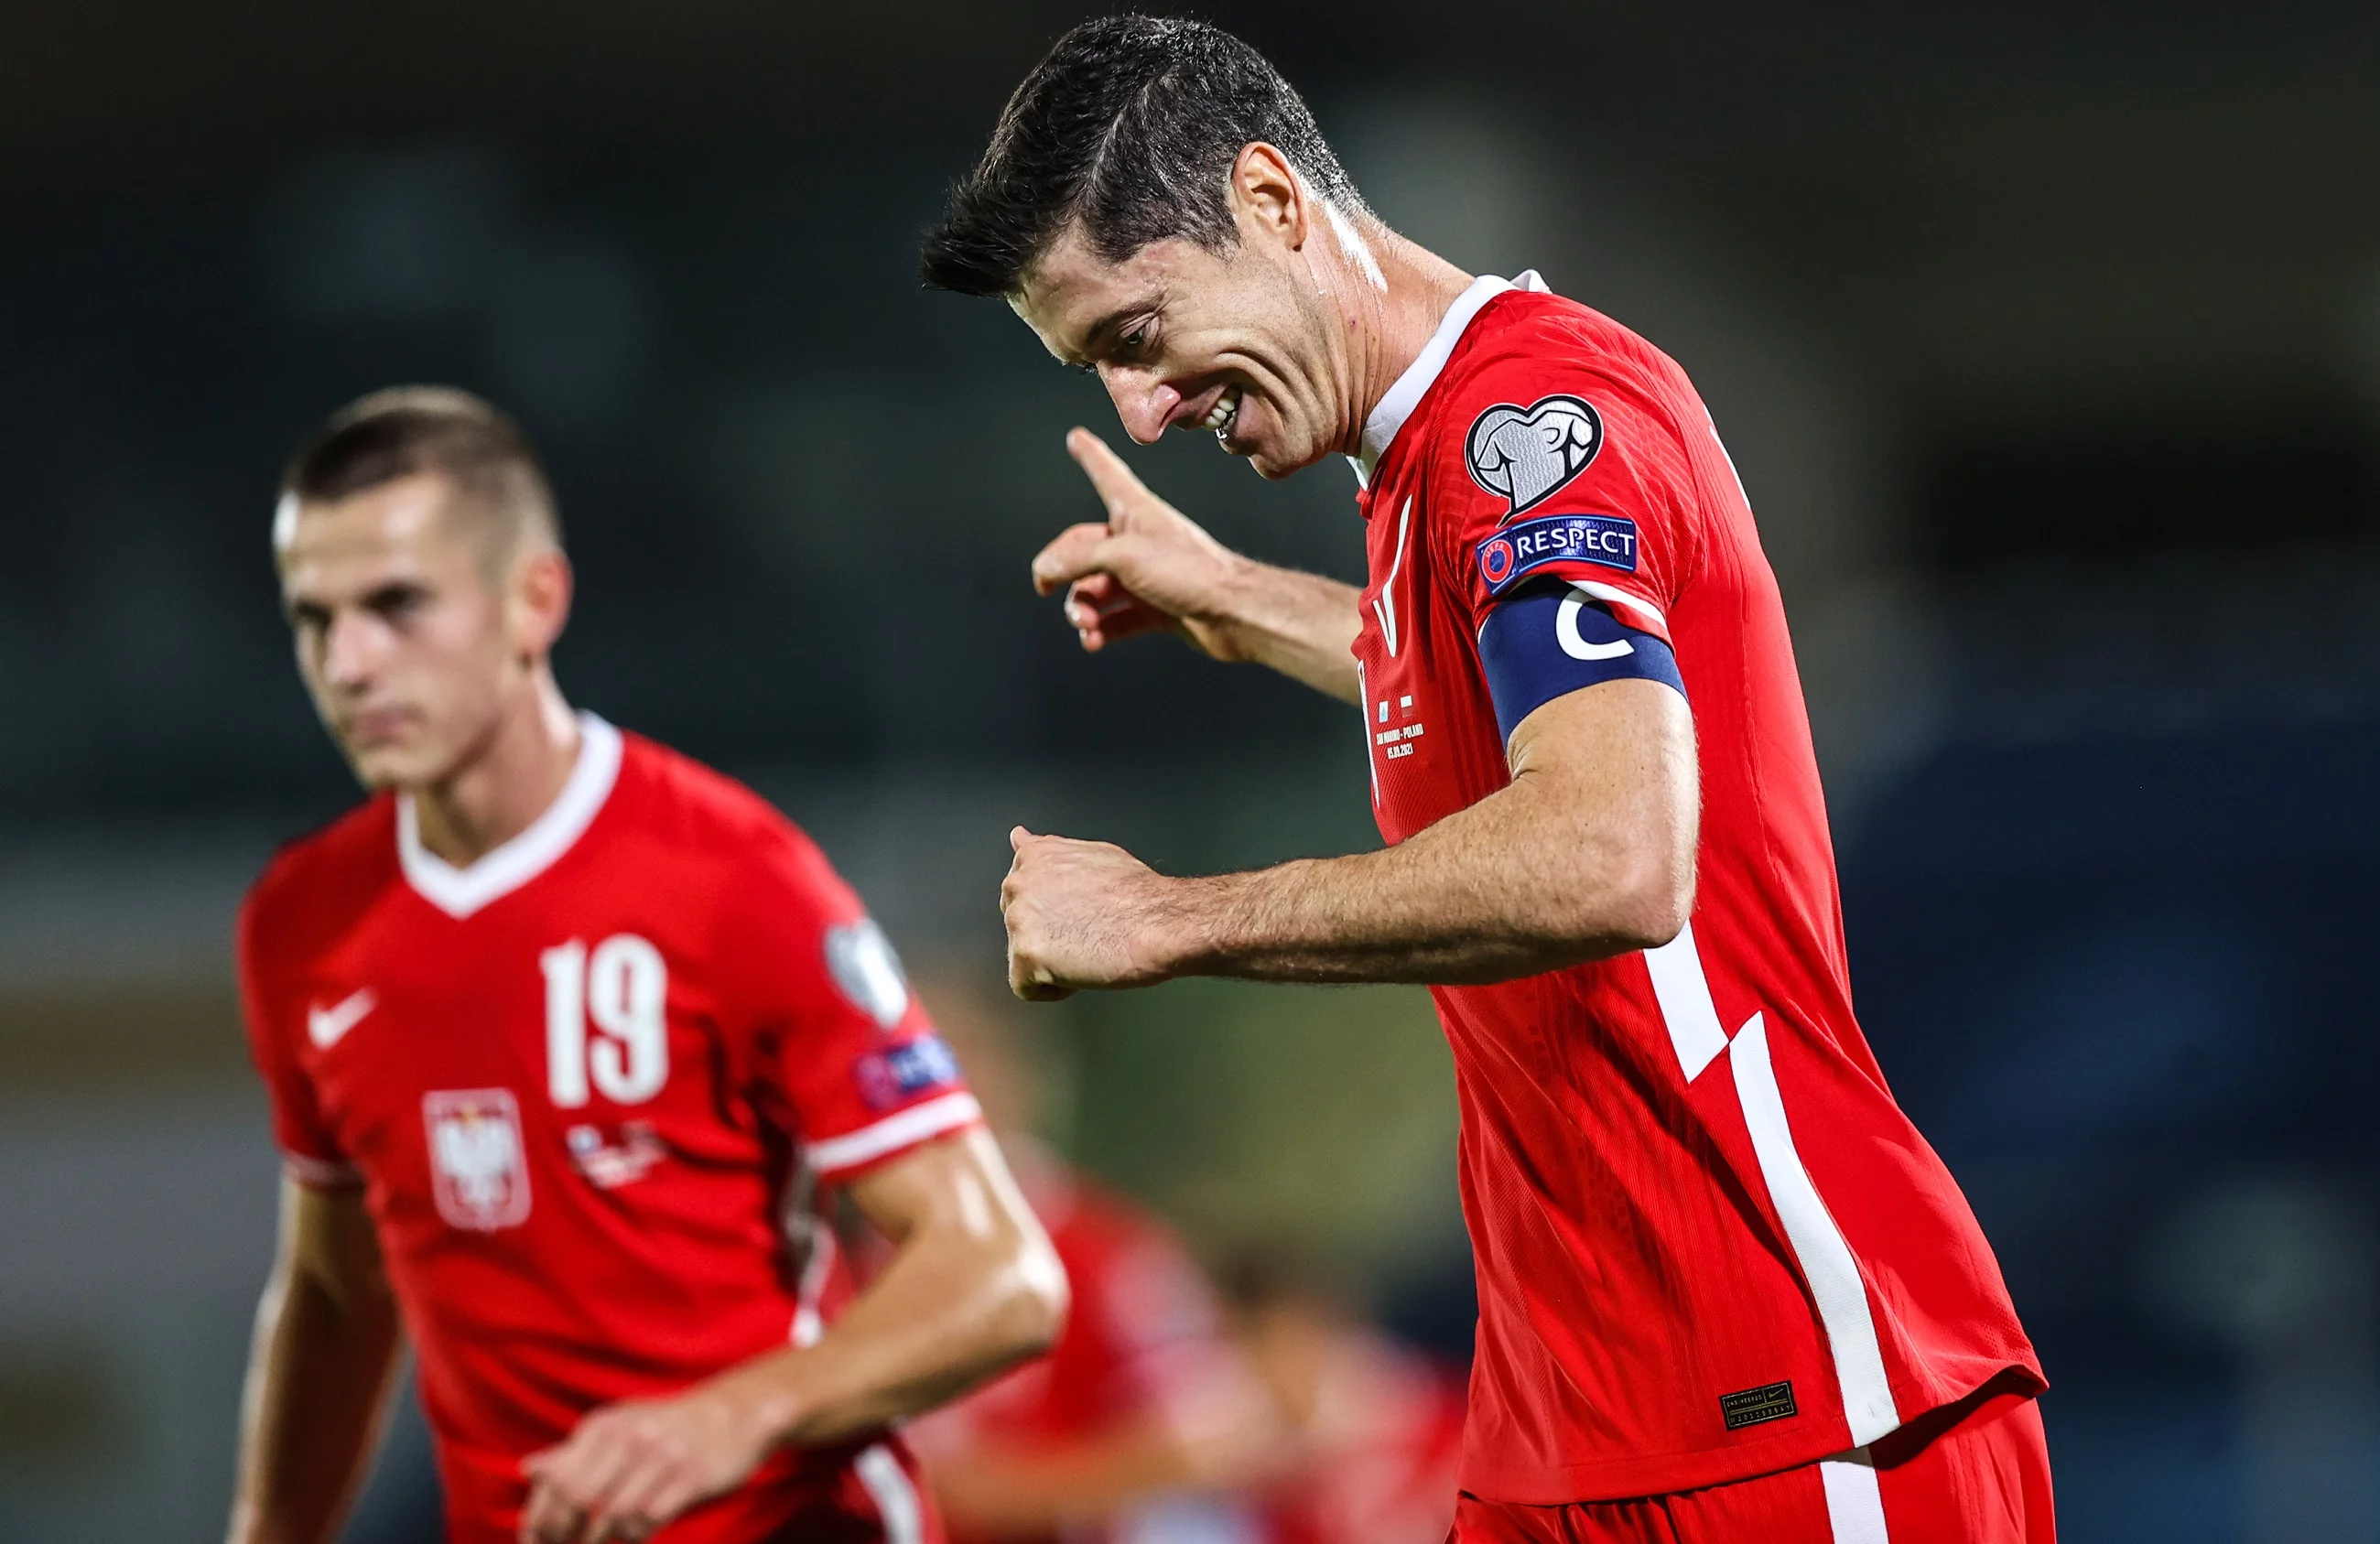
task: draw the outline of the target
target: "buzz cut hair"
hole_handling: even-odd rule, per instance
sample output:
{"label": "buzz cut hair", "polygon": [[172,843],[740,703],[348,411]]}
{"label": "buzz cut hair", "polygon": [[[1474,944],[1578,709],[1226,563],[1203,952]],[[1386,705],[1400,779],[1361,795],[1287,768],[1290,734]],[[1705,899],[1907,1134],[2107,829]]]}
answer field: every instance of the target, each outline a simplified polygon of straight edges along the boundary
{"label": "buzz cut hair", "polygon": [[1070,226],[1078,226],[1091,251],[1113,264],[1158,239],[1186,238],[1211,251],[1229,250],[1239,238],[1227,194],[1232,169],[1245,146],[1259,140],[1276,148],[1339,220],[1369,213],[1303,99],[1262,54],[1229,32],[1201,21],[1132,14],[1088,20],[1065,32],[1010,96],[980,163],[951,189],[945,217],[925,240],[919,267],[929,287],[979,297],[1014,297],[1033,266]]}
{"label": "buzz cut hair", "polygon": [[547,475],[524,432],[511,417],[473,393],[448,386],[409,385],[373,392],[337,410],[290,460],[281,481],[283,504],[334,504],[407,477],[430,473],[446,479],[459,496],[454,503],[461,518],[480,528],[491,562],[501,563],[526,547],[562,549],[561,523]]}

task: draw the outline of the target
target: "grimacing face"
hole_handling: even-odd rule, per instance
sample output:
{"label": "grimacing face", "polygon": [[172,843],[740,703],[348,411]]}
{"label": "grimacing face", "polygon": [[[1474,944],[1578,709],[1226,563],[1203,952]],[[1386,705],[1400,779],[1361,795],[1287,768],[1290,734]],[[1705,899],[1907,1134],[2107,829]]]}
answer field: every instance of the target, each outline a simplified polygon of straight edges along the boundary
{"label": "grimacing face", "polygon": [[517,555],[497,575],[485,549],[485,538],[447,507],[456,490],[441,475],[427,472],[399,479],[331,504],[285,500],[274,521],[274,552],[299,670],[322,722],[365,786],[375,788],[431,786],[453,773],[492,734],[514,694],[535,687],[536,671],[560,631],[568,599],[567,565],[551,550]]}
{"label": "grimacing face", "polygon": [[1337,311],[1317,282],[1308,240],[1319,235],[1311,197],[1269,146],[1244,151],[1231,198],[1241,239],[1220,253],[1181,237],[1152,242],[1118,263],[1101,259],[1070,226],[1030,268],[1011,304],[1059,360],[1096,371],[1133,440],[1151,444],[1169,429],[1214,432],[1224,451],[1247,457],[1259,474],[1276,480],[1352,445],[1360,429]]}

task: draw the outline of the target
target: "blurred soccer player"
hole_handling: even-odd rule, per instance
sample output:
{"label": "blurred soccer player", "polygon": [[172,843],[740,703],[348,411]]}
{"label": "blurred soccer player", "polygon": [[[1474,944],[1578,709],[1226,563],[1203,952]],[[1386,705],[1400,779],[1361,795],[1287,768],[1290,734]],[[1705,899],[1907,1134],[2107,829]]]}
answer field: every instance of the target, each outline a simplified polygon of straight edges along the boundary
{"label": "blurred soccer player", "polygon": [[2036,1364],[1986,1244],[1953,1180],[1896,1105],[1852,1015],[1826,813],[1780,600],[1742,492],[1692,383],[1653,346],[1535,279],[1475,278],[1398,236],[1368,212],[1294,91],[1245,43],[1200,24],[1123,17],[1072,30],[1020,86],[924,256],[929,283],[1007,299],[1057,358],[1097,371],[1135,439],[1194,429],[1276,478],[1342,453],[1356,466],[1371,577],[1364,590],[1259,565],[1222,549],[1083,430],[1070,440],[1108,515],[1062,533],[1033,564],[1089,648],[1166,628],[1221,660],[1258,660],[1360,709],[1384,851],[1215,878],[1163,878],[1114,846],[1019,833],[1003,898],[1015,989],[1034,997],[1191,975],[1430,983],[1458,1067],[1463,1183],[1482,1302],[1458,1536],[1466,1538],[2041,1539],[2052,1531]]}
{"label": "blurred soccer player", "polygon": [[1162,1544],[1167,1539],[1213,1539],[1238,1514],[1232,1490],[1269,1461],[1274,1422],[1251,1369],[1230,1341],[1208,1281],[1160,1219],[1062,1162],[1031,1135],[1050,1099],[1051,1048],[957,979],[939,978],[923,987],[1067,1272],[1074,1298],[1067,1327],[1050,1354],[917,1423],[910,1432],[957,1544]]}
{"label": "blurred soccer player", "polygon": [[1224,1285],[1234,1328],[1278,1409],[1284,1430],[1277,1471],[1261,1489],[1263,1544],[1442,1544],[1454,1513],[1465,1404],[1462,1372],[1397,1342],[1353,1307],[1344,1296],[1262,1258],[1250,1258],[1225,1273]]}
{"label": "blurred soccer player", "polygon": [[[1064,1309],[1060,1270],[883,936],[808,838],[747,790],[679,755],[566,707],[547,662],[568,614],[572,583],[542,472],[510,421],[466,394],[419,388],[370,396],[340,413],[288,469],[273,540],[299,668],[324,723],[372,797],[275,858],[242,909],[237,949],[250,1037],[285,1160],[280,1255],[261,1309],[246,1401],[233,1544],[318,1544],[332,1538],[368,1454],[401,1339],[413,1343],[455,1544],[647,1537],[714,1544],[794,1538],[909,1544],[938,1533],[888,1426],[1045,1345]],[[819,1185],[841,1186],[895,1246],[885,1270],[850,1304],[833,1236],[813,1207]]]}

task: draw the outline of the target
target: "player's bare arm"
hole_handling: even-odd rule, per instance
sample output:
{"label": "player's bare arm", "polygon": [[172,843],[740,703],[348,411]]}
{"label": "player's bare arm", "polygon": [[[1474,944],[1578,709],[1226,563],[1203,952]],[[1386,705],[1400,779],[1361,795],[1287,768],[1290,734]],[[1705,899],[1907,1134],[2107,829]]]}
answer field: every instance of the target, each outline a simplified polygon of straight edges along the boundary
{"label": "player's bare arm", "polygon": [[402,1341],[397,1314],[361,1189],[319,1190],[285,1178],[282,1186],[279,1253],[259,1311],[242,1410],[241,1448],[229,1544],[319,1544],[335,1538],[374,1448]]}
{"label": "player's bare arm", "polygon": [[542,1544],[643,1537],[689,1506],[735,1487],[777,1446],[820,1444],[869,1430],[930,1407],[1051,1343],[1062,1321],[1067,1298],[1063,1271],[990,1137],[978,1131],[929,1145],[856,1181],[850,1191],[860,1210],[895,1246],[891,1262],[815,1345],[757,1357],[672,1399],[625,1402],[591,1413],[566,1441],[525,1461],[533,1487],[522,1519],[522,1538]]}
{"label": "player's bare arm", "polygon": [[1086,471],[1106,507],[1108,519],[1070,527],[1036,556],[1032,570],[1036,588],[1045,596],[1066,585],[1066,614],[1087,651],[1138,633],[1172,629],[1215,660],[1262,663],[1326,694],[1354,704],[1361,697],[1351,647],[1360,626],[1358,590],[1334,579],[1258,563],[1223,547],[1199,526],[1148,489],[1111,448],[1087,430],[1077,428],[1067,436],[1067,450]]}
{"label": "player's bare arm", "polygon": [[1192,974],[1304,981],[1472,983],[1508,979],[1667,942],[1682,927],[1691,907],[1698,800],[1692,723],[1683,698],[1661,683],[1621,679],[1572,693],[1543,705],[1516,726],[1511,744],[1512,784],[1392,848],[1231,875],[1186,878],[1160,876],[1115,845],[1019,833],[1001,903],[1010,935],[1012,987],[1026,998],[1048,998],[1083,988],[1141,986]]}

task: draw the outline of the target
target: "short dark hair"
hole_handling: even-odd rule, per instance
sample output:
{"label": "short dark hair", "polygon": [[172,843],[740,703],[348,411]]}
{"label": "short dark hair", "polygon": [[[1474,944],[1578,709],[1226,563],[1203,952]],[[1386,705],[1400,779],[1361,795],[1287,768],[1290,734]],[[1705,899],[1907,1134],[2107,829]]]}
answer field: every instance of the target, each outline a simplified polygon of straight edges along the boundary
{"label": "short dark hair", "polygon": [[1238,240],[1226,193],[1231,169],[1242,148],[1259,140],[1279,149],[1318,195],[1344,213],[1362,212],[1363,202],[1302,98],[1259,52],[1227,31],[1193,20],[1129,15],[1088,20],[1065,33],[1011,95],[980,163],[952,188],[945,218],[924,243],[920,271],[929,286],[976,296],[1014,295],[1026,273],[1069,224],[1078,222],[1093,251],[1113,263],[1156,240],[1183,237],[1212,250],[1225,250]]}
{"label": "short dark hair", "polygon": [[523,536],[541,536],[559,547],[562,531],[549,480],[526,435],[511,418],[484,399],[455,387],[400,386],[371,393],[339,409],[291,460],[282,479],[282,494],[304,503],[334,503],[406,477],[431,472],[448,478],[482,516],[492,517],[506,539],[496,544],[508,553]]}

